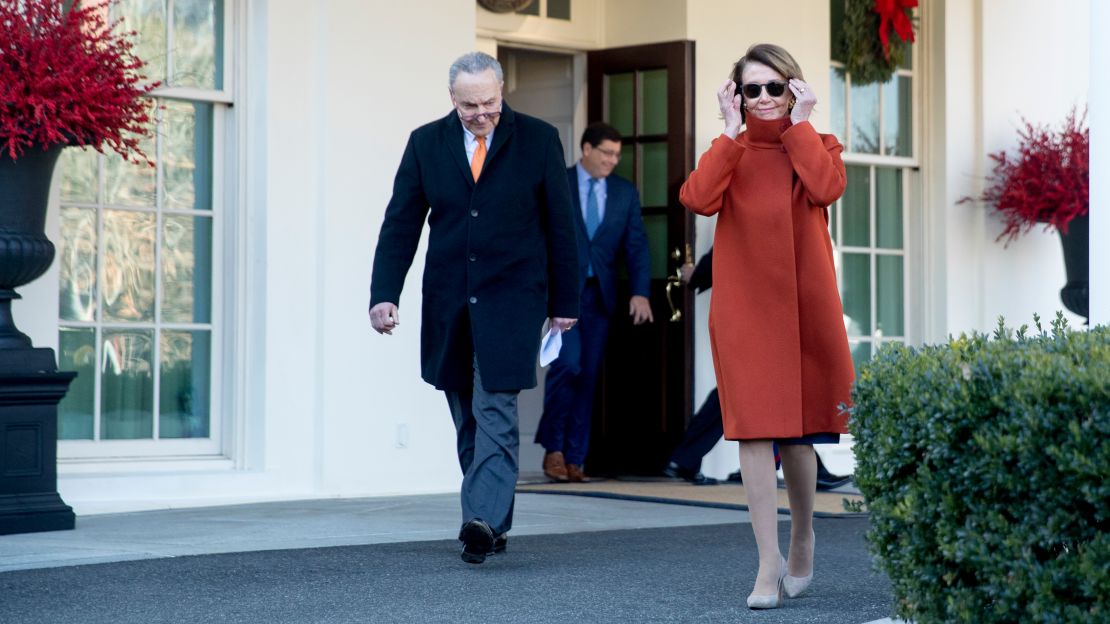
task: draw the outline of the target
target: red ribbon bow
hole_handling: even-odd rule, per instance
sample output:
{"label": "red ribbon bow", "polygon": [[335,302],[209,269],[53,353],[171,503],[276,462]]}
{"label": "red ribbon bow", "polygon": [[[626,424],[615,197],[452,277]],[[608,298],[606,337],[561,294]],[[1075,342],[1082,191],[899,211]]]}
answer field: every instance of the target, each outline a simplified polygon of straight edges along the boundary
{"label": "red ribbon bow", "polygon": [[892,28],[903,41],[914,42],[915,38],[911,21],[906,10],[918,7],[918,0],[876,0],[873,11],[880,15],[881,22],[879,29],[879,36],[883,46],[885,58],[889,59],[890,53],[889,32]]}

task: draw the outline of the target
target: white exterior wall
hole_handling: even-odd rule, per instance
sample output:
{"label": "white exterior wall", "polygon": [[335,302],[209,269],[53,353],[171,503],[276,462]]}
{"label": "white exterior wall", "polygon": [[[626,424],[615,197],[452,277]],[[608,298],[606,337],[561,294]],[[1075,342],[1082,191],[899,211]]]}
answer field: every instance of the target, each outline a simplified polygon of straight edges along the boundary
{"label": "white exterior wall", "polygon": [[[979,193],[992,166],[986,154],[1016,148],[1022,116],[1037,124],[1059,125],[1073,105],[1086,106],[1088,93],[1090,35],[1087,25],[1091,7],[1086,0],[1063,0],[1047,10],[1045,4],[1027,0],[981,0],[979,2],[946,2],[943,95],[945,110],[944,157],[945,205],[933,204],[926,210],[944,210],[943,236],[933,241],[933,252],[945,257],[945,308],[947,321],[930,340],[942,340],[945,334],[991,329],[1002,315],[1010,326],[1031,323],[1034,312],[1049,321],[1064,307],[1057,294],[1066,281],[1059,235],[1038,228],[1006,247],[995,240],[1002,229],[1000,220],[986,207],[955,203],[961,198]],[[1071,325],[1080,327],[1083,319],[1065,311]]]}
{"label": "white exterior wall", "polygon": [[[283,2],[243,0],[249,6],[244,29],[246,91],[238,93],[232,117],[243,126],[239,178],[245,205],[238,246],[245,282],[237,289],[245,319],[228,327],[244,356],[226,367],[237,380],[228,460],[62,465],[58,488],[79,513],[276,499],[454,491],[459,483],[453,432],[444,398],[419,378],[419,309],[424,246],[418,251],[401,300],[402,328],[391,338],[372,334],[366,316],[370,263],[394,175],[409,131],[449,111],[445,74],[452,59],[476,46],[494,53],[497,40],[570,51],[680,39],[696,41],[695,153],[699,158],[722,128],[714,93],[749,43],[771,40],[794,53],[819,97],[828,100],[828,1],[802,0],[803,21],[783,19],[782,8],[731,0],[573,1],[576,23],[547,25],[513,15],[490,17],[469,0]],[[1013,323],[1029,322],[1033,312],[1052,318],[1064,280],[1061,250],[1055,234],[1034,233],[1006,249],[993,240],[1000,228],[981,208],[955,202],[980,190],[989,152],[1014,146],[1019,116],[1057,124],[1073,103],[1085,99],[1090,71],[1088,15],[1107,16],[1083,0],[1048,6],[1031,0],[937,0],[922,8],[921,138],[923,217],[922,256],[917,260],[924,289],[924,339],[937,342],[950,333],[991,327],[1000,313]],[[17,323],[40,346],[57,347],[57,267],[20,291],[27,299],[16,304]],[[708,294],[697,298],[695,392],[697,405],[715,384],[707,332]],[[705,459],[705,472],[720,477],[738,466],[734,444],[721,444]],[[712,245],[712,219],[698,218],[698,256]],[[827,132],[829,108],[819,102],[813,122]],[[57,240],[56,198],[47,230]],[[406,448],[397,448],[399,430],[407,432]],[[1029,97],[1035,79],[1039,96]]]}
{"label": "white exterior wall", "polygon": [[[226,415],[238,424],[238,436],[228,443],[232,461],[180,461],[60,466],[59,490],[64,500],[81,513],[292,498],[452,491],[459,486],[453,427],[442,395],[420,380],[419,353],[420,277],[423,271],[423,244],[413,265],[400,303],[403,326],[392,338],[374,335],[367,320],[370,264],[396,169],[410,130],[448,113],[447,70],[453,58],[474,48],[473,3],[422,0],[400,3],[365,3],[352,0],[326,2],[250,2],[245,33],[247,85],[232,113],[246,117],[241,179],[246,189],[245,228],[239,244],[247,249],[242,363],[228,368],[245,370],[239,413]],[[52,319],[57,309],[57,269],[23,292],[35,300],[34,309]],[[57,324],[35,322],[36,345],[56,346]],[[396,448],[398,425],[407,426],[407,449]]]}

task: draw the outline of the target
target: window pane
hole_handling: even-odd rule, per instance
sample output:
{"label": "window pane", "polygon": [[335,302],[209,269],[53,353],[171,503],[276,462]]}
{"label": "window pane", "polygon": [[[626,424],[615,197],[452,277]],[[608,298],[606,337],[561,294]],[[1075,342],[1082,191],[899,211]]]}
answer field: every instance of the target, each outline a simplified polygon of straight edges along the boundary
{"label": "window pane", "polygon": [[633,136],[634,73],[629,73],[606,75],[607,91],[607,122],[613,126],[627,139]]}
{"label": "window pane", "polygon": [[159,438],[200,438],[209,437],[210,373],[211,352],[209,331],[163,331],[161,338],[161,354],[159,416]]}
{"label": "window pane", "polygon": [[879,153],[879,84],[873,84],[864,86],[851,86],[851,151],[859,153]]}
{"label": "window pane", "polygon": [[174,0],[174,37],[172,85],[214,89],[222,89],[222,72],[223,0]]}
{"label": "window pane", "polygon": [[636,151],[634,145],[628,142],[623,142],[621,149],[621,159],[612,172],[632,182],[636,182],[635,173],[635,155]]}
{"label": "window pane", "polygon": [[904,76],[895,76],[883,86],[883,115],[885,150],[887,154],[901,156],[912,156],[912,148],[911,78]]}
{"label": "window pane", "polygon": [[[124,206],[155,207],[156,177],[156,169],[145,163],[132,163],[113,153],[105,158],[105,201],[110,204]],[[154,138],[140,139],[140,146],[144,153],[153,161],[156,156]],[[159,99],[159,105],[164,103]]]}
{"label": "window pane", "polygon": [[124,18],[123,29],[136,31],[134,53],[147,64],[142,71],[151,81],[166,79],[166,0],[121,0],[113,7],[114,15]]}
{"label": "window pane", "polygon": [[828,208],[829,222],[829,232],[831,241],[835,244],[838,244],[837,233],[837,220],[840,209],[839,208],[840,203],[838,202],[832,205]]}
{"label": "window pane", "polygon": [[877,246],[881,248],[894,249],[902,249],[903,229],[902,217],[903,213],[902,170],[898,169],[876,167],[876,220]]}
{"label": "window pane", "polygon": [[830,58],[835,61],[844,62],[841,53],[843,49],[845,5],[844,4],[845,0],[830,0]]}
{"label": "window pane", "polygon": [[62,202],[70,202],[93,203],[97,201],[98,177],[98,152],[90,148],[70,147],[62,151],[58,166],[62,174],[60,189],[60,197]]}
{"label": "window pane", "polygon": [[188,103],[165,101],[165,121],[162,125],[163,145],[160,164],[163,171],[163,202],[166,209],[192,209],[207,210],[212,208],[213,105],[205,103]]}
{"label": "window pane", "polygon": [[903,265],[903,257],[893,255],[877,255],[876,259],[877,263],[876,269],[877,289],[876,287],[877,321],[876,335],[883,336],[904,336]]}
{"label": "window pane", "polygon": [[96,295],[97,277],[96,256],[97,252],[96,211],[92,208],[61,207],[60,212],[61,222],[59,242],[57,248],[57,259],[59,266],[59,319],[64,320],[94,321],[96,317],[97,299]]}
{"label": "window pane", "polygon": [[134,330],[104,329],[102,364],[101,439],[148,439],[153,437],[153,330]]}
{"label": "window pane", "polygon": [[667,207],[667,155],[668,145],[664,143],[649,143],[641,145],[642,169],[642,204],[646,207]]}
{"label": "window pane", "polygon": [[641,72],[642,88],[640,108],[642,117],[640,121],[642,134],[665,134],[668,128],[667,87],[668,73],[666,69]]}
{"label": "window pane", "polygon": [[533,0],[530,4],[523,8],[516,11],[517,14],[539,16],[539,7],[541,0]]}
{"label": "window pane", "polygon": [[153,213],[112,210],[104,210],[103,284],[104,320],[154,321],[155,245],[156,218]]}
{"label": "window pane", "polygon": [[830,120],[832,133],[843,143],[847,142],[846,123],[846,84],[844,79],[835,68],[830,71]]}
{"label": "window pane", "polygon": [[646,234],[648,239],[652,279],[666,279],[668,272],[668,257],[667,253],[668,245],[668,220],[665,214],[643,215]]}
{"label": "window pane", "polygon": [[842,245],[847,246],[870,247],[870,168],[866,166],[850,165],[846,167],[847,173],[847,184],[845,192],[841,200],[842,234],[843,238]]}
{"label": "window pane", "polygon": [[871,355],[871,346],[869,342],[862,342],[858,343],[850,343],[851,354],[857,376],[858,378],[861,366],[867,362]]}
{"label": "window pane", "polygon": [[210,217],[173,216],[167,215],[163,221],[162,274],[162,319],[166,322],[184,322],[207,323],[211,321],[211,281],[212,225]]}
{"label": "window pane", "polygon": [[59,333],[58,368],[62,371],[74,371],[78,373],[58,407],[58,439],[94,439],[95,377],[96,356],[95,351],[95,328],[60,328]]}
{"label": "window pane", "polygon": [[571,11],[570,0],[547,0],[547,17],[554,19],[571,20]]}
{"label": "window pane", "polygon": [[870,283],[870,256],[866,254],[843,253],[843,259],[842,288],[841,293],[844,311],[846,327],[849,336],[866,336],[871,334],[870,303],[871,290]]}

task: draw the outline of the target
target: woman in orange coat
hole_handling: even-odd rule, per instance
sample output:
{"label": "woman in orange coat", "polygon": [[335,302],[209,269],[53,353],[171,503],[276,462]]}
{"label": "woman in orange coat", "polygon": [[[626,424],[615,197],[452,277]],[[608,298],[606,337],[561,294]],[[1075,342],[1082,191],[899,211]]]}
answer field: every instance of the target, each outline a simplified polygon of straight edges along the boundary
{"label": "woman in orange coat", "polygon": [[[854,373],[838,294],[826,208],[843,194],[846,182],[841,145],[834,136],[818,134],[807,120],[817,100],[793,57],[779,46],[761,43],[748,49],[717,94],[725,126],[681,189],[680,199],[688,209],[702,215],[717,215],[713,269],[715,280],[708,318],[726,438],[740,441],[741,470],[759,553],[759,572],[747,605],[752,608],[781,607],[784,596],[800,595],[812,579],[814,540],[812,518],[816,481],[815,443],[835,443],[846,430],[847,417],[839,407],[848,401]],[[788,561],[781,557],[777,535],[777,483],[771,443],[779,442],[792,522]]]}

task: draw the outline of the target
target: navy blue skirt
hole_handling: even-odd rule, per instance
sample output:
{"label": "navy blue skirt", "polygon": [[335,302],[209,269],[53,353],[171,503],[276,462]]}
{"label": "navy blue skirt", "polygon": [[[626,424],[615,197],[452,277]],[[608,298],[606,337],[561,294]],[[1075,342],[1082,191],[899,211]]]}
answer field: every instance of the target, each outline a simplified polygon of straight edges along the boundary
{"label": "navy blue skirt", "polygon": [[780,445],[803,445],[826,444],[835,444],[839,443],[841,434],[837,433],[820,432],[793,438],[781,438],[773,440]]}

